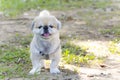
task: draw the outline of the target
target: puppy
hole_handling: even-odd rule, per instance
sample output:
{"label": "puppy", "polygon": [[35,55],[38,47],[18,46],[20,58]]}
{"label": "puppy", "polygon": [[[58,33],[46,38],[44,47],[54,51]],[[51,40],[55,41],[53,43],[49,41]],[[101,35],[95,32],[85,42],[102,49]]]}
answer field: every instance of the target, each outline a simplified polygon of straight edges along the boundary
{"label": "puppy", "polygon": [[32,29],[34,35],[32,41],[30,45],[30,50],[31,54],[30,56],[33,68],[32,69],[29,73],[32,74],[36,74],[34,73],[40,74],[40,71],[43,66],[44,68],[44,59],[49,59],[51,60],[50,69],[50,73],[60,73],[60,70],[58,68],[58,64],[60,60],[61,56],[61,48],[59,36],[59,30],[61,27],[61,23],[60,21],[56,19],[56,17],[50,14],[49,11],[45,10],[44,10],[40,12],[40,15],[35,18],[32,24],[31,30]]}

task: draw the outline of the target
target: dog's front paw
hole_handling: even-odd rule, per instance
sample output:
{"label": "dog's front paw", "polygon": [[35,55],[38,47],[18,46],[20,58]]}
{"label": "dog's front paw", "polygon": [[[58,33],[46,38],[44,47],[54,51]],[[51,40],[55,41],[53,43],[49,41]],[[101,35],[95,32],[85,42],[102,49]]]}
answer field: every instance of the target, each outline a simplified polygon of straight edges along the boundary
{"label": "dog's front paw", "polygon": [[60,73],[60,70],[57,68],[53,69],[50,69],[50,73],[55,74]]}
{"label": "dog's front paw", "polygon": [[40,74],[40,70],[32,69],[29,73],[29,75]]}

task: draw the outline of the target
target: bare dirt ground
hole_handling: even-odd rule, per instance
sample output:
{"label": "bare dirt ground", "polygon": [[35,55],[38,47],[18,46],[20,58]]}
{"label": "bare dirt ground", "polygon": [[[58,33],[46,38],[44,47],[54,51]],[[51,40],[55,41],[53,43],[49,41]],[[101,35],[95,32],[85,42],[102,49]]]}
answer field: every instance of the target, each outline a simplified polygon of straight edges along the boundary
{"label": "bare dirt ground", "polygon": [[[110,53],[107,48],[107,46],[110,40],[116,37],[112,36],[113,35],[103,35],[99,33],[100,28],[105,29],[109,27],[105,25],[108,25],[115,24],[119,23],[120,19],[115,19],[111,24],[111,20],[107,20],[107,23],[99,27],[87,26],[85,21],[81,19],[80,13],[78,16],[78,13],[82,11],[86,12],[89,9],[75,9],[77,10],[61,11],[51,11],[56,17],[62,21],[63,25],[63,26],[60,32],[61,32],[61,36],[66,36],[69,38],[74,38],[70,41],[77,45],[81,46],[81,45],[89,47],[89,51],[92,52],[93,52],[97,55],[95,56],[108,56],[106,62],[103,64],[101,64],[105,67],[101,67],[100,65],[95,66],[90,68],[86,66],[87,67],[77,67],[73,65],[66,65],[64,63],[64,68],[60,70],[62,70],[61,74],[51,75],[46,69],[46,72],[41,73],[41,75],[40,76],[35,78],[36,79],[30,78],[32,79],[14,78],[9,80],[119,80],[120,80],[120,56],[116,54],[110,54]],[[39,11],[35,10],[31,10],[31,11],[26,12],[21,15],[17,18],[11,19],[7,19],[0,15],[0,37],[0,44],[6,43],[15,36],[17,35],[15,34],[27,35],[32,33],[30,29],[30,25],[35,16],[39,14]],[[78,71],[78,73],[74,73],[73,69],[77,69]],[[93,50],[96,49],[95,46],[99,46],[97,48],[98,51]],[[47,79],[41,76],[43,76],[47,75]],[[97,20],[91,22],[96,23]],[[101,12],[101,10],[98,10],[98,12]],[[111,16],[114,17],[118,17],[116,16]],[[75,40],[77,37],[77,41]],[[68,73],[65,72],[67,71]],[[106,11],[108,11],[107,9]],[[68,39],[67,41],[69,41]],[[114,4],[115,6],[115,3]]]}

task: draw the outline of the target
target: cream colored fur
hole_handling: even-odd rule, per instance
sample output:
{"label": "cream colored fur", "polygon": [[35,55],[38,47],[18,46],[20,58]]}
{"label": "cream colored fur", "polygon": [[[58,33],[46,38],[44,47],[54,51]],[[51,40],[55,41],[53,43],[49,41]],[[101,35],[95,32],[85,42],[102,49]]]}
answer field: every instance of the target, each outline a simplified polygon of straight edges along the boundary
{"label": "cream colored fur", "polygon": [[[30,56],[33,68],[32,69],[29,73],[30,74],[36,74],[34,73],[40,74],[41,68],[42,67],[44,67],[44,58],[45,60],[44,56],[40,55],[40,51],[44,52],[45,56],[47,53],[49,56],[50,61],[51,59],[50,69],[50,73],[60,73],[60,70],[58,69],[58,65],[60,61],[61,55],[61,48],[60,43],[59,34],[59,30],[61,26],[61,22],[60,21],[56,19],[56,17],[52,15],[46,10],[43,11],[39,13],[41,14],[35,18],[33,22],[32,30],[34,35],[32,41],[30,45],[30,50],[31,54]],[[44,27],[39,28],[39,26],[44,26],[47,25],[48,27],[48,31],[50,35],[46,37],[41,35],[44,34]],[[49,27],[50,24],[51,26],[52,24],[53,28]],[[58,47],[58,49],[56,49],[57,47]],[[57,46],[60,46],[60,47],[59,47]]]}

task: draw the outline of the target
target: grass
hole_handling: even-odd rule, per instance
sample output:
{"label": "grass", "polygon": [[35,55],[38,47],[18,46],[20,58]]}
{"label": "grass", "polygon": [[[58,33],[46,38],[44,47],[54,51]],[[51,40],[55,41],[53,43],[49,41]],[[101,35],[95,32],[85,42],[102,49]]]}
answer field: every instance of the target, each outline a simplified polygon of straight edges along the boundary
{"label": "grass", "polygon": [[93,7],[98,8],[105,8],[105,7],[110,5],[111,2],[109,1],[102,1],[98,0],[100,1],[86,0],[75,0],[77,1],[71,0],[0,0],[0,11],[3,11],[6,17],[7,16],[16,16],[16,15],[24,12],[25,11],[33,9],[37,9],[39,10],[46,9],[50,10],[48,9],[53,10],[65,10],[79,8]]}
{"label": "grass", "polygon": [[[15,77],[23,77],[27,74],[26,71],[27,69],[28,71],[30,67],[28,67],[32,65],[30,65],[29,52],[28,48],[20,48],[12,47],[9,45],[4,45],[6,46],[2,45],[1,48],[4,50],[0,50],[0,56],[1,54],[0,60],[1,58],[0,63],[3,65],[0,65],[0,71],[1,69],[0,73],[2,77],[0,78],[4,78],[9,77],[10,78],[14,76]],[[3,67],[4,66],[6,67]]]}
{"label": "grass", "polygon": [[104,12],[104,9],[100,9],[102,8],[98,9],[98,11],[95,9],[91,9],[83,11],[79,11],[77,14],[80,16],[81,20],[85,21],[87,26],[90,26],[99,27],[104,25],[103,21],[105,20],[109,20],[112,19],[112,15],[111,17],[112,13],[112,12],[108,14],[105,10]]}
{"label": "grass", "polygon": [[91,53],[87,53],[86,51],[87,49],[82,48],[70,43],[66,43],[63,47],[62,51],[63,49],[63,59],[66,63],[75,65],[80,66],[82,66],[84,64],[88,64],[90,60],[94,60],[95,58],[95,56]]}
{"label": "grass", "polygon": [[109,49],[112,54],[119,54],[120,56],[120,46],[117,45],[120,43],[120,39],[115,39],[114,41],[110,41],[109,44]]}
{"label": "grass", "polygon": [[[57,4],[59,2],[54,0],[50,1],[49,0],[45,1],[41,0],[16,0],[18,1],[14,0],[10,0],[12,1],[6,0],[7,1],[1,0],[0,0],[1,2],[0,6],[1,5],[0,7],[2,12],[3,11],[4,12],[6,16],[14,16],[18,14],[23,12],[24,11],[32,9],[40,9],[45,8],[43,7],[45,6],[41,4],[49,5],[54,1],[54,4]],[[49,8],[48,5],[47,7]],[[45,3],[47,2],[47,4]],[[42,5],[42,7],[40,6]]]}
{"label": "grass", "polygon": [[111,28],[105,29],[100,30],[101,34],[104,35],[110,36],[111,35],[115,37],[110,41],[109,42],[109,47],[108,45],[109,51],[113,54],[120,54],[120,49],[118,45],[120,42],[120,37],[119,39],[120,33],[120,28],[119,24],[115,24],[117,25],[113,25]]}
{"label": "grass", "polygon": [[[13,78],[13,77],[15,78],[20,77],[24,78],[29,77],[31,77],[27,75],[32,66],[31,63],[29,56],[29,44],[32,38],[32,36],[31,35],[27,36],[22,36],[17,34],[14,41],[10,41],[13,43],[11,44],[4,44],[0,46],[0,56],[1,54],[0,59],[0,79],[9,78]],[[62,47],[62,62],[64,62],[68,64],[76,65],[77,66],[81,66],[89,64],[90,61],[94,61],[96,59],[94,55],[91,53],[87,53],[85,48],[82,48],[74,45],[69,42],[67,43],[65,43]]]}
{"label": "grass", "polygon": [[118,23],[117,25],[116,25],[111,28],[106,29],[102,30],[101,31],[102,34],[107,34],[111,35],[118,36],[120,35],[120,27]]}
{"label": "grass", "polygon": [[[26,38],[18,34],[17,33],[14,39],[9,42],[12,44],[9,44],[5,45],[7,44],[0,45],[0,56],[1,54],[0,59],[0,77],[1,75],[0,79],[9,78],[15,77],[13,78],[21,77],[25,77],[29,76],[27,75],[32,65],[31,64],[29,56],[29,49],[28,45],[29,45],[31,39],[29,39],[33,36],[30,35],[25,37],[28,37]],[[3,67],[4,66],[6,67]]]}

